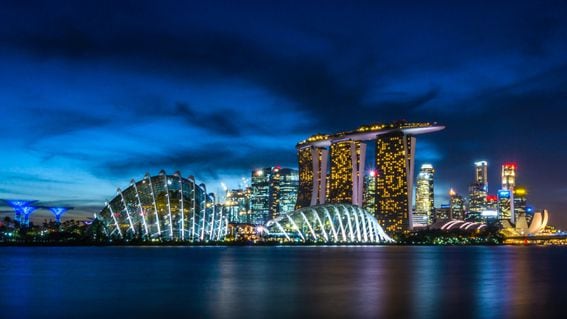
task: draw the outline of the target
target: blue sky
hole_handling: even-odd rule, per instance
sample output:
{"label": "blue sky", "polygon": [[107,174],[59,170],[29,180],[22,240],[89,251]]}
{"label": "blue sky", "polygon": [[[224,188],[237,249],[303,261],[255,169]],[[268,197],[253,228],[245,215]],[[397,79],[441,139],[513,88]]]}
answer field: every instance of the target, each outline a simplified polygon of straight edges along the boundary
{"label": "blue sky", "polygon": [[219,188],[221,180],[233,187],[255,167],[278,165],[295,167],[295,143],[314,133],[349,130],[363,124],[404,119],[415,121],[437,121],[448,126],[445,131],[418,138],[418,164],[430,162],[437,168],[438,202],[443,202],[450,186],[464,194],[473,176],[473,162],[484,159],[490,162],[490,192],[497,192],[499,165],[510,160],[519,163],[519,183],[528,186],[529,201],[538,208],[550,208],[553,222],[567,226],[567,173],[561,168],[567,158],[564,147],[567,92],[567,7],[562,1],[459,2],[398,2],[394,3],[318,1],[303,2],[227,1],[186,2],[112,1],[57,1],[30,3],[6,1],[0,11],[0,105],[1,117],[0,198],[27,198],[76,206],[75,215],[96,212],[105,200],[112,197],[116,188],[128,185],[130,178],[140,178],[147,172],[180,171],[207,183],[210,189]]}

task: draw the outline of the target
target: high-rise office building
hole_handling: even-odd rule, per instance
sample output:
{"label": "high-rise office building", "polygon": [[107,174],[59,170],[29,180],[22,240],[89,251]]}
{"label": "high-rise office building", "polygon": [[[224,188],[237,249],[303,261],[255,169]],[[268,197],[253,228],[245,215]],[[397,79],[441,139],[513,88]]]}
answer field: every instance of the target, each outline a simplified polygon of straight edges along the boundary
{"label": "high-rise office building", "polygon": [[513,193],[509,190],[498,190],[498,218],[501,220],[509,220],[515,223],[515,218],[513,213],[514,211]]}
{"label": "high-rise office building", "polygon": [[389,233],[398,233],[410,230],[413,226],[411,210],[411,206],[413,187],[413,176],[415,145],[415,138],[400,131],[377,136],[376,145],[377,193],[377,209],[376,214],[379,224]]}
{"label": "high-rise office building", "polygon": [[251,188],[249,187],[245,189],[235,189],[228,191],[226,195],[226,199],[223,206],[224,206],[225,215],[226,215],[229,222],[234,223],[251,223],[252,218],[251,213],[250,203],[251,193]]}
{"label": "high-rise office building", "polygon": [[513,191],[515,186],[517,165],[513,163],[507,163],[503,165],[502,166],[502,189],[504,190],[508,190]]}
{"label": "high-rise office building", "polygon": [[296,170],[276,166],[274,167],[259,169],[252,172],[251,185],[252,192],[251,197],[251,223],[256,224],[263,224],[269,220],[277,217],[280,213],[293,211],[297,198],[298,175]]}
{"label": "high-rise office building", "polygon": [[488,163],[485,161],[480,161],[475,163],[475,178],[474,182],[470,185],[469,190],[469,203],[468,214],[467,218],[472,219],[480,219],[481,214],[485,211],[487,207],[488,179]]}
{"label": "high-rise office building", "polygon": [[462,196],[458,194],[452,188],[449,193],[450,197],[450,213],[449,218],[451,219],[464,220],[465,218],[465,204],[464,200]]}
{"label": "high-rise office building", "polygon": [[270,214],[273,204],[271,192],[272,168],[264,168],[262,169],[258,169],[252,172],[251,179],[251,214],[250,223],[255,224],[263,224],[270,219]]}
{"label": "high-rise office building", "polygon": [[292,212],[295,208],[296,203],[298,194],[298,188],[299,180],[298,171],[293,169],[287,168],[280,168],[279,171],[279,191],[278,208],[276,213],[274,217],[277,217],[279,214]]}
{"label": "high-rise office building", "polygon": [[437,222],[441,220],[446,220],[451,219],[451,206],[446,204],[442,204],[439,208],[434,208],[432,215],[432,222]]}
{"label": "high-rise office building", "polygon": [[486,198],[486,210],[489,210],[494,211],[498,210],[498,196],[496,195],[488,194]]}
{"label": "high-rise office building", "polygon": [[376,208],[376,181],[377,175],[375,170],[370,170],[364,179],[363,207],[366,210],[370,213],[375,216]]}
{"label": "high-rise office building", "polygon": [[488,165],[487,161],[480,161],[475,163],[475,182],[483,186],[484,190],[488,192]]}
{"label": "high-rise office building", "polygon": [[364,171],[366,152],[366,144],[356,141],[347,140],[332,143],[330,147],[331,153],[331,161],[328,202],[331,203],[342,203],[362,206],[363,185]]}
{"label": "high-rise office building", "polygon": [[499,219],[503,219],[510,220],[513,224],[516,220],[516,217],[514,205],[515,203],[514,194],[515,196],[516,173],[517,165],[514,163],[506,163],[502,165],[502,188],[498,194],[498,211]]}
{"label": "high-rise office building", "polygon": [[434,208],[434,174],[435,170],[431,164],[423,164],[417,177],[416,182],[415,211],[413,218],[413,227],[424,227],[430,224],[432,220],[432,215]]}
{"label": "high-rise office building", "polygon": [[526,188],[522,186],[515,186],[513,192],[515,219],[517,220],[520,215],[525,215],[527,220],[531,222],[531,217],[528,213],[527,198],[528,193]]}

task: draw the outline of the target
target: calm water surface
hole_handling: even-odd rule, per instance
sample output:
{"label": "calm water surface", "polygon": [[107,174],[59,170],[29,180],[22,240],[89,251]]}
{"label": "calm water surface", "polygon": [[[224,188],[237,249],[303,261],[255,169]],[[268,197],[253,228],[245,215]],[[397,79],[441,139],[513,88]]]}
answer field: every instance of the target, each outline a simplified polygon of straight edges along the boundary
{"label": "calm water surface", "polygon": [[0,318],[163,318],[171,314],[181,318],[226,318],[305,317],[386,318],[567,318],[567,249],[540,247],[170,247],[1,247],[0,252]]}

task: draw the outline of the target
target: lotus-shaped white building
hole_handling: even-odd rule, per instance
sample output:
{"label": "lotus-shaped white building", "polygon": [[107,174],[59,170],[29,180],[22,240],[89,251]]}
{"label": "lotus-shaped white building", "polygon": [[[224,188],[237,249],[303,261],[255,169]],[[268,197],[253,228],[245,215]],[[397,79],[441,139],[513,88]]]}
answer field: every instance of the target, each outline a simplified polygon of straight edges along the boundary
{"label": "lotus-shaped white building", "polygon": [[530,224],[528,225],[525,214],[521,214],[517,219],[515,225],[512,225],[508,220],[503,221],[503,231],[504,235],[509,237],[518,236],[538,235],[540,233],[544,230],[548,223],[549,218],[549,214],[547,210],[543,210],[542,212],[536,212],[533,217]]}
{"label": "lotus-shaped white building", "polygon": [[196,183],[194,177],[185,178],[178,172],[172,175],[168,175],[162,170],[156,177],[146,174],[144,178],[138,181],[132,180],[130,186],[123,190],[119,188],[116,195],[111,201],[107,202],[105,207],[100,213],[100,217],[105,223],[111,237],[124,239],[133,238],[151,239],[158,238],[165,240],[199,242],[223,240],[227,233],[228,222],[221,209],[214,204],[214,194],[207,194],[205,185]]}
{"label": "lotus-shaped white building", "polygon": [[283,214],[272,220],[268,221],[266,225],[266,232],[269,238],[278,240],[282,242],[306,242],[329,243],[391,243],[395,241],[387,235],[374,217],[369,213],[363,209],[357,206],[344,204],[329,204],[302,208],[287,214]]}

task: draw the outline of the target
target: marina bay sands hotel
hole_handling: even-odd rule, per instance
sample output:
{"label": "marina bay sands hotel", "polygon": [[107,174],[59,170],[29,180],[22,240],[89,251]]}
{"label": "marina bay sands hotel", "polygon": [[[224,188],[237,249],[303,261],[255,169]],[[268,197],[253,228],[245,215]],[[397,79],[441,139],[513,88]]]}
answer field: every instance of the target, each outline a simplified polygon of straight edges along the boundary
{"label": "marina bay sands hotel", "polygon": [[363,200],[367,143],[375,143],[376,175],[368,177],[374,179],[375,186],[374,211],[381,226],[389,233],[398,233],[410,230],[412,226],[411,213],[416,135],[439,131],[445,128],[435,123],[411,123],[402,121],[389,124],[375,124],[362,126],[355,130],[333,134],[316,134],[297,144],[299,168],[299,188],[296,209],[328,203],[344,203],[362,206]]}

